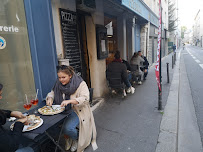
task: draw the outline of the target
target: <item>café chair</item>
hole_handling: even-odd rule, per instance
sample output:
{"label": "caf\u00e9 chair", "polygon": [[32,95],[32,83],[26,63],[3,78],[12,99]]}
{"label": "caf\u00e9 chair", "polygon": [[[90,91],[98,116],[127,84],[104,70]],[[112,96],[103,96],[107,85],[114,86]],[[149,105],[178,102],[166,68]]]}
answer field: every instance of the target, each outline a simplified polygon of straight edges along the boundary
{"label": "caf\u00e9 chair", "polygon": [[110,90],[111,96],[113,97],[115,95],[121,94],[123,99],[126,95],[125,86],[122,80],[121,75],[120,73],[108,72],[107,70],[106,74],[107,76],[108,86]]}

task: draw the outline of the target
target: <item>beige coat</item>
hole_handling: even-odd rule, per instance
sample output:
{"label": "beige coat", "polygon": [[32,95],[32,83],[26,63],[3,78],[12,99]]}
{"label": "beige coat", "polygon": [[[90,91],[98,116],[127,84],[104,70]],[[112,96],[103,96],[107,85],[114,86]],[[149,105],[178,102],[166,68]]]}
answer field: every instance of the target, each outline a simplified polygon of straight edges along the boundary
{"label": "beige coat", "polygon": [[[82,81],[75,93],[70,96],[70,99],[74,99],[78,101],[80,103],[76,105],[72,105],[72,107],[78,116],[80,121],[79,129],[79,133],[78,146],[77,152],[81,152],[91,143],[94,151],[95,150],[98,148],[96,142],[96,129],[93,114],[90,108],[89,101],[89,91],[87,86],[85,82],[83,81]],[[52,90],[49,94],[48,92],[47,98],[50,97],[54,99],[54,93]]]}

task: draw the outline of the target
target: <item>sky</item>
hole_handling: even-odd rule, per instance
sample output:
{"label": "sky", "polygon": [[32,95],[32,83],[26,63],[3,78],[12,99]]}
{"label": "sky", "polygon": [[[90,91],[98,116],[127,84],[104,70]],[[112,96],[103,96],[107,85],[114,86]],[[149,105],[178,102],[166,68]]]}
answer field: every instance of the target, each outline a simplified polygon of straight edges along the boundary
{"label": "sky", "polygon": [[[180,20],[179,21],[179,29],[181,25],[182,26],[186,26],[188,28],[186,29],[191,29],[194,23],[194,20],[197,13],[201,6],[202,9],[203,7],[203,0],[177,0],[178,2],[178,16]],[[203,9],[202,10],[203,12]]]}

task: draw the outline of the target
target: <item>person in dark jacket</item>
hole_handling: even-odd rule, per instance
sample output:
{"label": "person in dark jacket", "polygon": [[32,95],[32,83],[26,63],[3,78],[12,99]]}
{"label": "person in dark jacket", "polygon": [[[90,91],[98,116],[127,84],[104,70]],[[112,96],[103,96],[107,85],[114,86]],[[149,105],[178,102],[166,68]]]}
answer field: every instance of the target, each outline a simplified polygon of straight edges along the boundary
{"label": "person in dark jacket", "polygon": [[143,65],[144,66],[140,67],[141,71],[145,72],[144,73],[143,78],[145,81],[148,74],[148,71],[149,63],[146,57],[142,55],[142,52],[140,51],[138,51],[139,56],[141,56],[144,60]]}
{"label": "person in dark jacket", "polygon": [[127,67],[127,71],[131,71],[131,67],[128,61],[124,60],[123,58],[122,60],[122,64],[123,62],[126,66]]}
{"label": "person in dark jacket", "polygon": [[173,52],[177,51],[176,50],[176,45],[174,43],[173,45],[172,49],[173,47]]}
{"label": "person in dark jacket", "polygon": [[127,93],[131,93],[130,92],[133,94],[135,90],[135,87],[134,89],[128,79],[127,69],[126,65],[125,65],[120,57],[120,52],[118,51],[117,50],[114,56],[116,58],[108,65],[107,70],[107,80],[112,76],[108,74],[111,73],[121,75],[122,80],[125,84],[128,89],[127,88]]}
{"label": "person in dark jacket", "polygon": [[[24,125],[24,123],[27,123],[27,117],[22,114],[21,112],[17,111],[1,110],[0,108],[0,151],[3,152],[15,152],[16,150],[20,152],[26,151],[29,150],[29,152],[33,152],[32,148],[26,146],[29,141],[29,139],[24,139],[26,138],[22,137],[22,132]],[[2,126],[3,125],[6,123],[6,118],[10,118],[8,117],[14,117],[19,118],[15,123],[13,130],[14,131],[9,131],[5,130]],[[2,99],[2,92],[3,86],[4,85],[0,84],[0,99]],[[26,147],[27,150],[23,149],[23,147]]]}

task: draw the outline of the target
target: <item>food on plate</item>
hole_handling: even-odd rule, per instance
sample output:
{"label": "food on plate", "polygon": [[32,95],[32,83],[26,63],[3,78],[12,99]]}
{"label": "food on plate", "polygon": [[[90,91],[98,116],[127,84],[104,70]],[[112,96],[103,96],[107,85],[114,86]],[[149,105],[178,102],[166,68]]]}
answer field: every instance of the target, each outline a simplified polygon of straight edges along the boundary
{"label": "food on plate", "polygon": [[41,122],[40,116],[30,115],[28,117],[29,128],[28,126],[27,130],[30,130],[38,126]]}
{"label": "food on plate", "polygon": [[52,115],[60,113],[64,111],[65,109],[65,107],[61,107],[60,105],[53,105],[51,106],[45,106],[39,109],[38,110],[39,113],[43,115]]}
{"label": "food on plate", "polygon": [[[37,128],[42,125],[43,121],[40,117],[41,116],[32,115],[28,115],[30,116],[27,116],[28,121],[28,125],[25,125],[23,129],[23,132],[32,130]],[[10,126],[11,130],[13,130],[14,124],[16,123],[14,123]]]}

